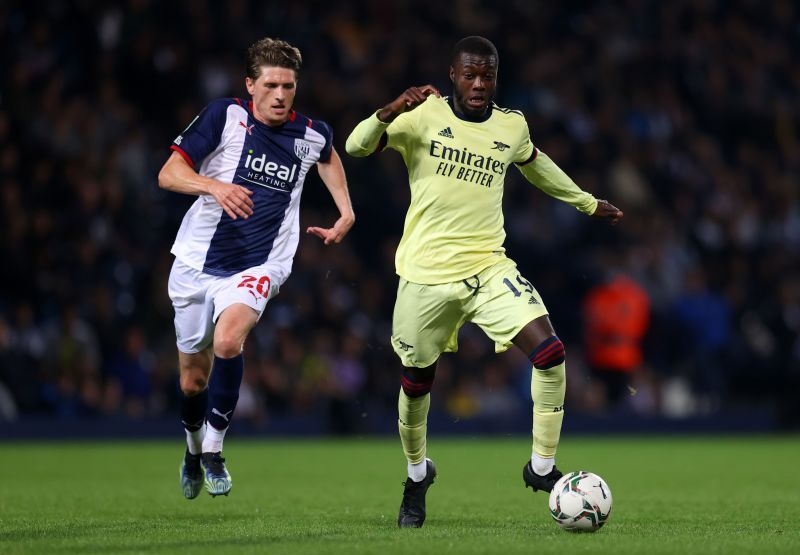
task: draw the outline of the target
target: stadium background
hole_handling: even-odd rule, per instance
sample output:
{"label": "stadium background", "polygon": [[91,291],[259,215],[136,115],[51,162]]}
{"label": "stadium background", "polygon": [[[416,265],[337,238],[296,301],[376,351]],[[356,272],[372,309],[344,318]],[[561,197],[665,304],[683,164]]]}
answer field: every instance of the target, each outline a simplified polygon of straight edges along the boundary
{"label": "stadium background", "polygon": [[[172,259],[168,249],[191,198],[159,191],[155,180],[171,141],[209,99],[243,95],[244,50],[261,36],[282,37],[301,49],[304,59],[295,108],[331,124],[348,176],[358,222],[342,245],[329,249],[310,236],[302,238],[292,275],[247,343],[245,380],[234,430],[262,433],[356,433],[393,430],[399,366],[388,342],[395,285],[393,258],[408,200],[406,171],[395,153],[358,161],[344,155],[344,139],[357,122],[413,84],[431,83],[449,92],[447,70],[451,45],[466,34],[483,34],[495,42],[501,57],[497,103],[525,111],[534,141],[585,189],[620,206],[627,214],[621,226],[610,228],[548,198],[511,170],[506,181],[506,248],[542,295],[568,351],[567,429],[620,430],[730,429],[769,430],[797,427],[800,378],[800,221],[798,115],[800,26],[796,5],[789,1],[564,3],[511,1],[498,10],[492,2],[156,2],[134,0],[111,5],[93,1],[0,4],[0,207],[0,419],[16,422],[0,427],[0,436],[144,433],[179,436],[173,318],[165,284]],[[433,431],[529,432],[529,363],[516,351],[495,357],[491,343],[475,326],[463,328],[459,353],[444,357],[433,392]],[[629,368],[622,397],[616,400],[592,372],[586,344],[594,340],[585,302],[590,292],[623,275],[641,287],[644,364]],[[333,223],[336,211],[316,174],[306,181],[300,227]]]}

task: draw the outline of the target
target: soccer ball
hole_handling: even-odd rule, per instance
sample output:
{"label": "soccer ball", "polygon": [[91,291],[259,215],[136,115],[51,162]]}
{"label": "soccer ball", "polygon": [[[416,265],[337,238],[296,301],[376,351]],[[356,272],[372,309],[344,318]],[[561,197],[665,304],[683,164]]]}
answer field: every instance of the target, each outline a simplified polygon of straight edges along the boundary
{"label": "soccer ball", "polygon": [[586,471],[578,471],[566,474],[560,479],[555,484],[549,498],[549,506],[551,515],[561,528],[570,531],[594,532],[605,524],[609,517],[612,505],[612,497],[609,487],[600,476]]}

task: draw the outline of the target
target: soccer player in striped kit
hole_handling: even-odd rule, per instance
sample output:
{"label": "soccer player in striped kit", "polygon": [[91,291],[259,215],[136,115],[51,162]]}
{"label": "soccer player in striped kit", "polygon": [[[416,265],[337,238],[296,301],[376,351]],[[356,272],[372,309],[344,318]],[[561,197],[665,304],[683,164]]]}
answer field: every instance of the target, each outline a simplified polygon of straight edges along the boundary
{"label": "soccer player in striped kit", "polygon": [[399,284],[393,319],[392,344],[404,367],[399,395],[399,431],[409,470],[397,523],[401,527],[422,527],[426,516],[425,496],[436,475],[436,468],[426,456],[427,417],[436,364],[441,352],[457,350],[457,332],[465,321],[473,321],[495,342],[498,353],[516,344],[532,362],[533,450],[522,471],[526,486],[549,492],[561,475],[554,463],[562,423],[565,388],[565,348],[553,329],[543,299],[505,254],[502,203],[504,180],[507,169],[514,166],[535,186],[584,213],[617,223],[624,214],[610,203],[581,190],[553,161],[533,145],[522,113],[493,104],[499,61],[495,46],[484,37],[467,37],[455,45],[450,72],[454,95],[443,98],[433,86],[412,87],[358,125],[347,139],[347,153],[364,157],[387,147],[400,152],[410,175],[411,201],[395,259]]}
{"label": "soccer player in striped kit", "polygon": [[301,60],[300,51],[284,41],[264,38],[249,47],[245,82],[250,99],[231,98],[212,100],[173,142],[173,152],[159,173],[159,185],[166,190],[199,196],[184,217],[171,251],[175,256],[168,287],[174,310],[182,394],[181,418],[188,442],[179,474],[184,497],[193,500],[204,486],[211,495],[228,495],[233,483],[222,456],[223,440],[236,406],[243,373],[243,342],[290,273],[299,237],[299,205],[304,179],[312,166],[316,166],[341,215],[331,228],[311,227],[306,231],[320,237],[326,245],[340,242],[355,221],[341,159],[332,146],[332,130],[327,124],[292,110]]}

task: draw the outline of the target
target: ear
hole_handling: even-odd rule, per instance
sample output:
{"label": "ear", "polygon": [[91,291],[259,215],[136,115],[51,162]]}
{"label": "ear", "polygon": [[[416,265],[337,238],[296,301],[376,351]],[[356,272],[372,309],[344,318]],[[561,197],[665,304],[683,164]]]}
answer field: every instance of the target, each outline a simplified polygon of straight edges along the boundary
{"label": "ear", "polygon": [[251,96],[254,95],[255,89],[255,81],[253,80],[248,76],[245,80],[246,87],[248,92]]}
{"label": "ear", "polygon": [[449,72],[450,81],[454,83],[455,73],[454,68],[451,66],[450,65]]}

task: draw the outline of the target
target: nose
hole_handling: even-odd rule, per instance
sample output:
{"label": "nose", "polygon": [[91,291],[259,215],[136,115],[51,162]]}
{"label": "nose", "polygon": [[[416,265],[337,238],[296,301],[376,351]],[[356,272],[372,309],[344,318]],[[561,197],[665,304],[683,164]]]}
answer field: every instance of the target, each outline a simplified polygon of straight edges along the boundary
{"label": "nose", "polygon": [[475,77],[477,78],[473,81],[473,90],[481,90],[481,91],[485,89],[484,81],[479,77]]}

